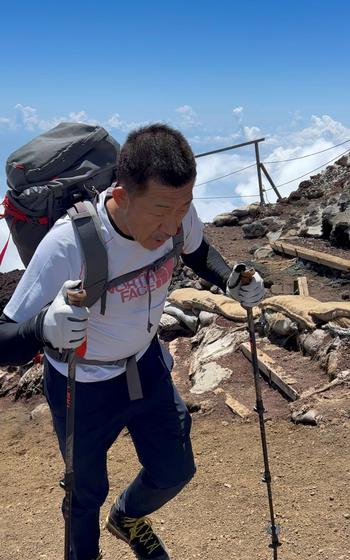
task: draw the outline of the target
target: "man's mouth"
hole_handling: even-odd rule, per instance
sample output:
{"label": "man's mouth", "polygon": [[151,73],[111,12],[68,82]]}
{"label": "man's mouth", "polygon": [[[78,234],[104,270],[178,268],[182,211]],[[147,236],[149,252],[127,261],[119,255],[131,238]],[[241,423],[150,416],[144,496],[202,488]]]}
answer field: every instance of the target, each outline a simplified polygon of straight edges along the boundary
{"label": "man's mouth", "polygon": [[169,239],[171,238],[168,236],[165,237],[155,237],[154,241],[155,240],[157,242],[164,242],[168,240]]}

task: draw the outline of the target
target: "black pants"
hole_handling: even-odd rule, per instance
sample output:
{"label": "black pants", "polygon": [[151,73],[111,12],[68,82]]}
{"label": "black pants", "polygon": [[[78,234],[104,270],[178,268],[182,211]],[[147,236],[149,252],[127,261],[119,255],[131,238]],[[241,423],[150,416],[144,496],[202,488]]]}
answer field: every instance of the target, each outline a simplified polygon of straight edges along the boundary
{"label": "black pants", "polygon": [[[76,401],[74,459],[74,483],[72,505],[72,522],[71,529],[72,543],[71,560],[95,560],[99,550],[99,511],[107,496],[109,490],[106,461],[108,450],[125,426],[129,429],[142,468],[134,481],[123,491],[118,500],[120,508],[129,517],[140,517],[156,510],[176,495],[193,476],[195,469],[190,438],[191,418],[172,381],[169,371],[164,363],[158,341],[154,341],[138,363],[144,398],[130,402],[124,374],[111,380],[89,383],[76,382]],[[45,371],[45,393],[52,412],[54,427],[57,434],[61,452],[64,458],[66,434],[66,377],[58,372],[47,361]],[[128,457],[120,457],[120,461],[127,463]]]}

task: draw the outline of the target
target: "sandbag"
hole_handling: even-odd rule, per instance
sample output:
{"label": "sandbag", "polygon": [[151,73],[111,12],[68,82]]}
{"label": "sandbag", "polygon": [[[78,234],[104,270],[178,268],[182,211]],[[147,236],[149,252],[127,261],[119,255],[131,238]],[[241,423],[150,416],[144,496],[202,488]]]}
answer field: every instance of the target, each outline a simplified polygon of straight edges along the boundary
{"label": "sandbag", "polygon": [[262,310],[269,310],[278,311],[289,317],[298,323],[301,328],[310,329],[316,328],[316,324],[320,322],[326,323],[339,318],[343,318],[344,323],[346,318],[350,318],[350,302],[335,301],[326,302],[322,302],[310,296],[292,295],[278,295],[265,299],[261,304]]}
{"label": "sandbag", "polygon": [[[182,288],[173,291],[168,297],[168,301],[184,309],[189,309],[193,310],[197,309],[216,313],[235,321],[245,321],[247,317],[247,312],[239,303],[224,295],[217,294],[213,294],[209,291],[203,290],[200,291],[193,288]],[[253,316],[256,317],[260,315],[260,311],[258,307],[253,307]]]}
{"label": "sandbag", "polygon": [[348,327],[349,323],[346,319],[350,318],[350,301],[340,301],[338,302],[319,302],[319,307],[311,312],[311,315],[316,319],[326,323],[326,322],[331,321],[342,318],[343,319],[341,327]]}
{"label": "sandbag", "polygon": [[191,311],[184,312],[183,309],[167,303],[164,308],[164,313],[176,318],[178,320],[186,325],[191,331],[195,333],[197,329],[198,323],[198,317]]}

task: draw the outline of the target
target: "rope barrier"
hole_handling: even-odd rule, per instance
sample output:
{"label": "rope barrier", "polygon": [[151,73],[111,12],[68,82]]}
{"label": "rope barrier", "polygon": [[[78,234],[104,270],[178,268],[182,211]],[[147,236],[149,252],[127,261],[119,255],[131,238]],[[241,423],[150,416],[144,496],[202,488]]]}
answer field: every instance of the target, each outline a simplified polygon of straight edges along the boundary
{"label": "rope barrier", "polygon": [[[336,156],[330,160],[311,170],[302,175],[275,186],[279,188],[283,187],[297,180],[310,175],[312,173],[334,161],[339,158],[348,153],[348,150],[347,150]],[[233,198],[231,199],[238,198],[250,198],[254,197],[255,198],[259,196],[259,194],[252,195],[239,195],[225,196],[203,197],[194,197],[194,200],[215,199],[221,199],[223,198],[228,199]],[[264,189],[264,192],[268,192],[274,189],[271,188],[267,188],[269,189]],[[218,179],[211,179],[210,182],[217,180]],[[238,170],[232,173],[236,173],[241,170]],[[250,167],[257,164],[252,164]],[[247,169],[247,167],[241,169]],[[227,176],[231,174],[225,175]]]}

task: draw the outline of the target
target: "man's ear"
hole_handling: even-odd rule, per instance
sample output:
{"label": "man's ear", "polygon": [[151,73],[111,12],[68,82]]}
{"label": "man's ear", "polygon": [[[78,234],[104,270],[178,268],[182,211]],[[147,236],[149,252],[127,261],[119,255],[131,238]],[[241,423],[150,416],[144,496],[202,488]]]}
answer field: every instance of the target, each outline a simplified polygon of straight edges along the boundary
{"label": "man's ear", "polygon": [[112,189],[112,196],[115,202],[118,207],[119,208],[123,210],[127,210],[128,206],[129,206],[130,200],[128,193],[122,186],[118,186]]}

